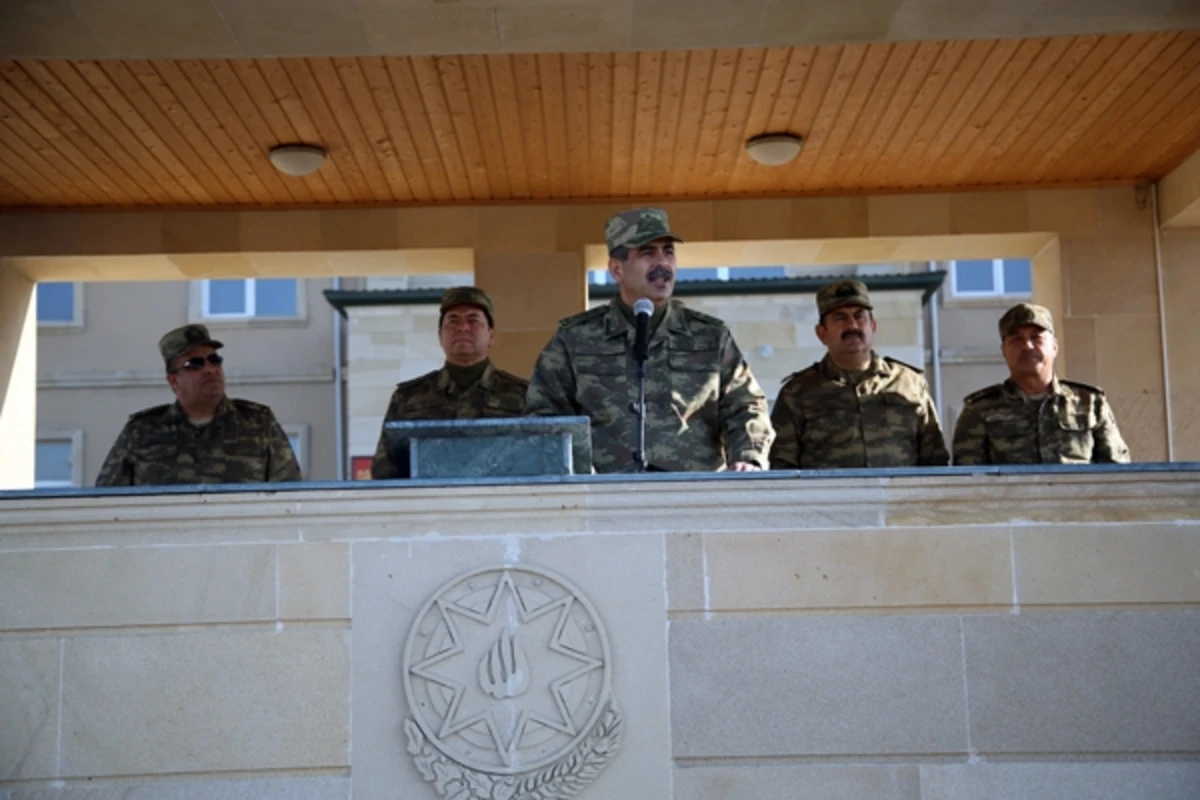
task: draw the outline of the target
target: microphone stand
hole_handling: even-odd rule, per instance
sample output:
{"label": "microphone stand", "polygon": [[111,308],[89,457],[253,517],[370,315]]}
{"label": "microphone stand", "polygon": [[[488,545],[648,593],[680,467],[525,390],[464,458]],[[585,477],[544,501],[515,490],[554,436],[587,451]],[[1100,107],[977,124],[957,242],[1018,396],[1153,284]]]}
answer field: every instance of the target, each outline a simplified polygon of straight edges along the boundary
{"label": "microphone stand", "polygon": [[637,399],[633,411],[637,417],[637,446],[633,455],[635,472],[642,473],[647,472],[647,465],[645,456],[646,440],[646,402],[645,385],[646,371],[645,367],[646,353],[639,353],[635,352],[635,360],[636,368],[635,373],[637,384]]}

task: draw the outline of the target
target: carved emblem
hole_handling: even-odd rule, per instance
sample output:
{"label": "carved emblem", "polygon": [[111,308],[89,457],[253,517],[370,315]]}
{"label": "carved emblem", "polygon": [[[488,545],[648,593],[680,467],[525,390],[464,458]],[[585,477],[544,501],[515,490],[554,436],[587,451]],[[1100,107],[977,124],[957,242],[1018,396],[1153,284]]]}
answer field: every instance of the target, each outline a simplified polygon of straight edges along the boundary
{"label": "carved emblem", "polygon": [[404,652],[404,686],[411,717],[404,722],[408,748],[422,777],[432,783],[439,796],[465,800],[550,800],[573,797],[591,783],[620,747],[623,719],[610,692],[609,644],[599,617],[585,596],[563,578],[541,569],[524,566],[502,566],[471,571],[448,582],[423,606],[407,636]]}

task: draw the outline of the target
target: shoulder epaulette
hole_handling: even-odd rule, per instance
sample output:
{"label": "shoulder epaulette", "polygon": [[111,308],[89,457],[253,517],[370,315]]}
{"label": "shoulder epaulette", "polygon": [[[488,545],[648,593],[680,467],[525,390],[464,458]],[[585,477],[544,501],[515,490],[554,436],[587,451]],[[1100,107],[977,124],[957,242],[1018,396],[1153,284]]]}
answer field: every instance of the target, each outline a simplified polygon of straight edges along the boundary
{"label": "shoulder epaulette", "polygon": [[894,364],[920,374],[923,374],[923,369],[914,366],[894,358],[884,355],[883,360],[892,364]]}
{"label": "shoulder epaulette", "polygon": [[815,362],[810,366],[792,373],[786,376],[781,380],[781,384],[786,384],[795,378],[805,377],[810,373],[815,373],[818,369],[820,365],[820,362]]}
{"label": "shoulder epaulette", "polygon": [[559,326],[564,328],[576,326],[603,316],[608,310],[609,306],[605,304],[568,317],[560,320]]}
{"label": "shoulder epaulette", "polygon": [[682,306],[678,309],[691,319],[706,324],[724,326],[725,324],[723,320],[715,316],[694,309],[687,306]]}
{"label": "shoulder epaulette", "polygon": [[245,399],[235,398],[230,401],[240,411],[256,413],[270,412],[268,405]]}
{"label": "shoulder epaulette", "polygon": [[495,376],[501,379],[527,387],[529,383],[528,380],[504,370],[497,368],[495,370]]}
{"label": "shoulder epaulette", "polygon": [[1003,384],[995,384],[976,391],[964,397],[964,404],[976,402],[985,398],[990,397],[1002,392],[1003,388]]}
{"label": "shoulder epaulette", "polygon": [[169,409],[171,404],[164,404],[144,409],[136,412],[129,416],[129,420],[139,420],[164,413]]}
{"label": "shoulder epaulette", "polygon": [[1074,388],[1080,388],[1099,395],[1104,395],[1105,393],[1103,389],[1094,385],[1078,381],[1060,378],[1059,383],[1068,385]]}

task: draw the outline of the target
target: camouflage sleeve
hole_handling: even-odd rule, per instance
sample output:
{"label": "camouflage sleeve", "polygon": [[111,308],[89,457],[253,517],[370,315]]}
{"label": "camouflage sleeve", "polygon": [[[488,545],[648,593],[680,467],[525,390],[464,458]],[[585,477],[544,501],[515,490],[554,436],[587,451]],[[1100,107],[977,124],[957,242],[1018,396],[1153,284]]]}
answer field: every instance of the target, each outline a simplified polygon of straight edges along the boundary
{"label": "camouflage sleeve", "polygon": [[1104,395],[1097,396],[1099,425],[1093,432],[1094,441],[1092,463],[1131,463],[1131,454],[1129,448],[1120,433],[1112,409]]}
{"label": "camouflage sleeve", "polygon": [[927,384],[922,379],[923,399],[921,405],[922,426],[920,431],[918,466],[947,466],[950,462],[950,457],[945,444],[944,437],[935,405],[929,393]]}
{"label": "camouflage sleeve", "polygon": [[528,416],[542,416],[573,415],[579,412],[574,400],[576,389],[569,352],[559,329],[538,357],[527,391],[524,412]]}
{"label": "camouflage sleeve", "polygon": [[272,412],[268,408],[267,412],[267,421],[266,442],[268,454],[268,465],[266,478],[267,482],[294,481],[302,480],[302,475],[297,459],[286,434]]}
{"label": "camouflage sleeve", "polygon": [[383,427],[384,423],[402,418],[400,392],[397,390],[393,392],[381,423],[380,433],[371,467],[371,478],[377,480],[399,478],[400,474],[399,468],[391,454]]}
{"label": "camouflage sleeve", "polygon": [[764,393],[754,377],[746,360],[729,333],[724,331],[721,355],[721,394],[719,402],[719,417],[725,440],[726,460],[729,465],[739,462],[755,464],[764,469],[768,468],[770,449],[776,435],[768,415],[768,406]]}
{"label": "camouflage sleeve", "polygon": [[131,423],[127,422],[120,433],[106,457],[96,480],[96,487],[115,486],[130,486],[134,484],[133,468],[128,455],[132,439]]}
{"label": "camouflage sleeve", "polygon": [[801,457],[801,443],[804,432],[805,420],[792,400],[794,392],[788,391],[786,384],[777,397],[771,416],[771,420],[776,436],[770,452],[770,468],[782,470],[791,469],[800,469]]}
{"label": "camouflage sleeve", "polygon": [[956,424],[953,439],[953,457],[955,465],[969,466],[990,464],[992,460],[989,454],[986,430],[982,411],[974,403],[965,404]]}

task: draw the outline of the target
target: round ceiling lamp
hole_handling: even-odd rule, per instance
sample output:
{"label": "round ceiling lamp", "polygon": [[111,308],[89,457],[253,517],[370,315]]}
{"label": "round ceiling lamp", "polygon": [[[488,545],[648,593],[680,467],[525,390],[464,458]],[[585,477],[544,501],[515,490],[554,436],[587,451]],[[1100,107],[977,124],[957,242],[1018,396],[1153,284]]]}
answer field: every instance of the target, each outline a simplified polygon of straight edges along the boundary
{"label": "round ceiling lamp", "polygon": [[326,160],[327,152],[323,147],[306,144],[287,144],[274,147],[269,151],[269,159],[276,169],[285,174],[298,177],[309,175],[319,169]]}
{"label": "round ceiling lamp", "polygon": [[748,155],[756,162],[765,166],[779,166],[790,162],[800,153],[803,143],[802,137],[792,134],[765,134],[748,139],[745,146]]}

